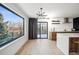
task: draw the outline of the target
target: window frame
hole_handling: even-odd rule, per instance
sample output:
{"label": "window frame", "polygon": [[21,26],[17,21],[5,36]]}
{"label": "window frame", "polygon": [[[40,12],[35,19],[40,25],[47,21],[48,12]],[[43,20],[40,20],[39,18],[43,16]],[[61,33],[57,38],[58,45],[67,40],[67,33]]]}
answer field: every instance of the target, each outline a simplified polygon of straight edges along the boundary
{"label": "window frame", "polygon": [[0,3],[0,6],[11,12],[17,16],[18,16],[23,19],[23,34],[20,36],[14,39],[12,39],[8,41],[1,45],[0,44],[0,48],[14,41],[23,36],[24,36],[24,18],[18,14],[17,13],[6,6]]}

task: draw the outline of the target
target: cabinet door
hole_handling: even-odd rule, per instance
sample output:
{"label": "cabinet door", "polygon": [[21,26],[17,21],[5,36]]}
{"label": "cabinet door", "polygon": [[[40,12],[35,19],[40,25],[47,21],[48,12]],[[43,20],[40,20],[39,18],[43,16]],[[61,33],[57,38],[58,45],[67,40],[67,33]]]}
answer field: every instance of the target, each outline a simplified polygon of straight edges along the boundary
{"label": "cabinet door", "polygon": [[74,53],[78,53],[79,52],[78,47],[79,44],[75,42],[79,42],[79,38],[72,37],[74,38],[69,38],[69,52],[70,54],[74,52]]}
{"label": "cabinet door", "polygon": [[52,40],[56,40],[56,32],[53,32],[52,35]]}

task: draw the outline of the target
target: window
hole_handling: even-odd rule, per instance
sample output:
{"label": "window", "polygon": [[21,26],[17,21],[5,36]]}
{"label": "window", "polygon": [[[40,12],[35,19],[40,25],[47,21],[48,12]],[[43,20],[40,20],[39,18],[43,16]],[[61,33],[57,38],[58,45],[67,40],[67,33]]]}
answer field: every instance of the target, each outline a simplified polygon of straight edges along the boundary
{"label": "window", "polygon": [[0,5],[0,47],[1,47],[11,42],[24,35],[24,18],[20,16],[5,6],[1,4]]}

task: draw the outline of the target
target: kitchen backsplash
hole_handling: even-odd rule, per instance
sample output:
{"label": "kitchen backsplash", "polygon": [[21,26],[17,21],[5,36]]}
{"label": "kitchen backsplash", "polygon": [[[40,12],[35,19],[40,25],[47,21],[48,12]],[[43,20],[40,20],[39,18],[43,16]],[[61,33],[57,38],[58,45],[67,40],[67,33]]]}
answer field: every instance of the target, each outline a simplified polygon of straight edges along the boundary
{"label": "kitchen backsplash", "polygon": [[[64,23],[64,18],[52,18],[51,21],[51,26],[50,24],[51,29],[50,30],[51,32],[56,31],[71,31],[71,30],[73,27],[73,18],[69,18],[69,22],[71,23]],[[52,20],[59,20],[60,22],[60,24],[52,24]]]}

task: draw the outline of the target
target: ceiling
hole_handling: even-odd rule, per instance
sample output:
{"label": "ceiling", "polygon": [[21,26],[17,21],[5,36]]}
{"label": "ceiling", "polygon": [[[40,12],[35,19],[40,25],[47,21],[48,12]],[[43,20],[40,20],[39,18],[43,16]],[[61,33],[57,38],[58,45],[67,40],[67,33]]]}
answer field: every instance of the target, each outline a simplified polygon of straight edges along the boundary
{"label": "ceiling", "polygon": [[43,8],[43,12],[44,10],[48,16],[49,17],[79,17],[79,3],[20,3],[18,4],[21,9],[26,13],[28,13],[26,14],[30,17],[37,17],[36,13],[38,12],[40,8]]}

